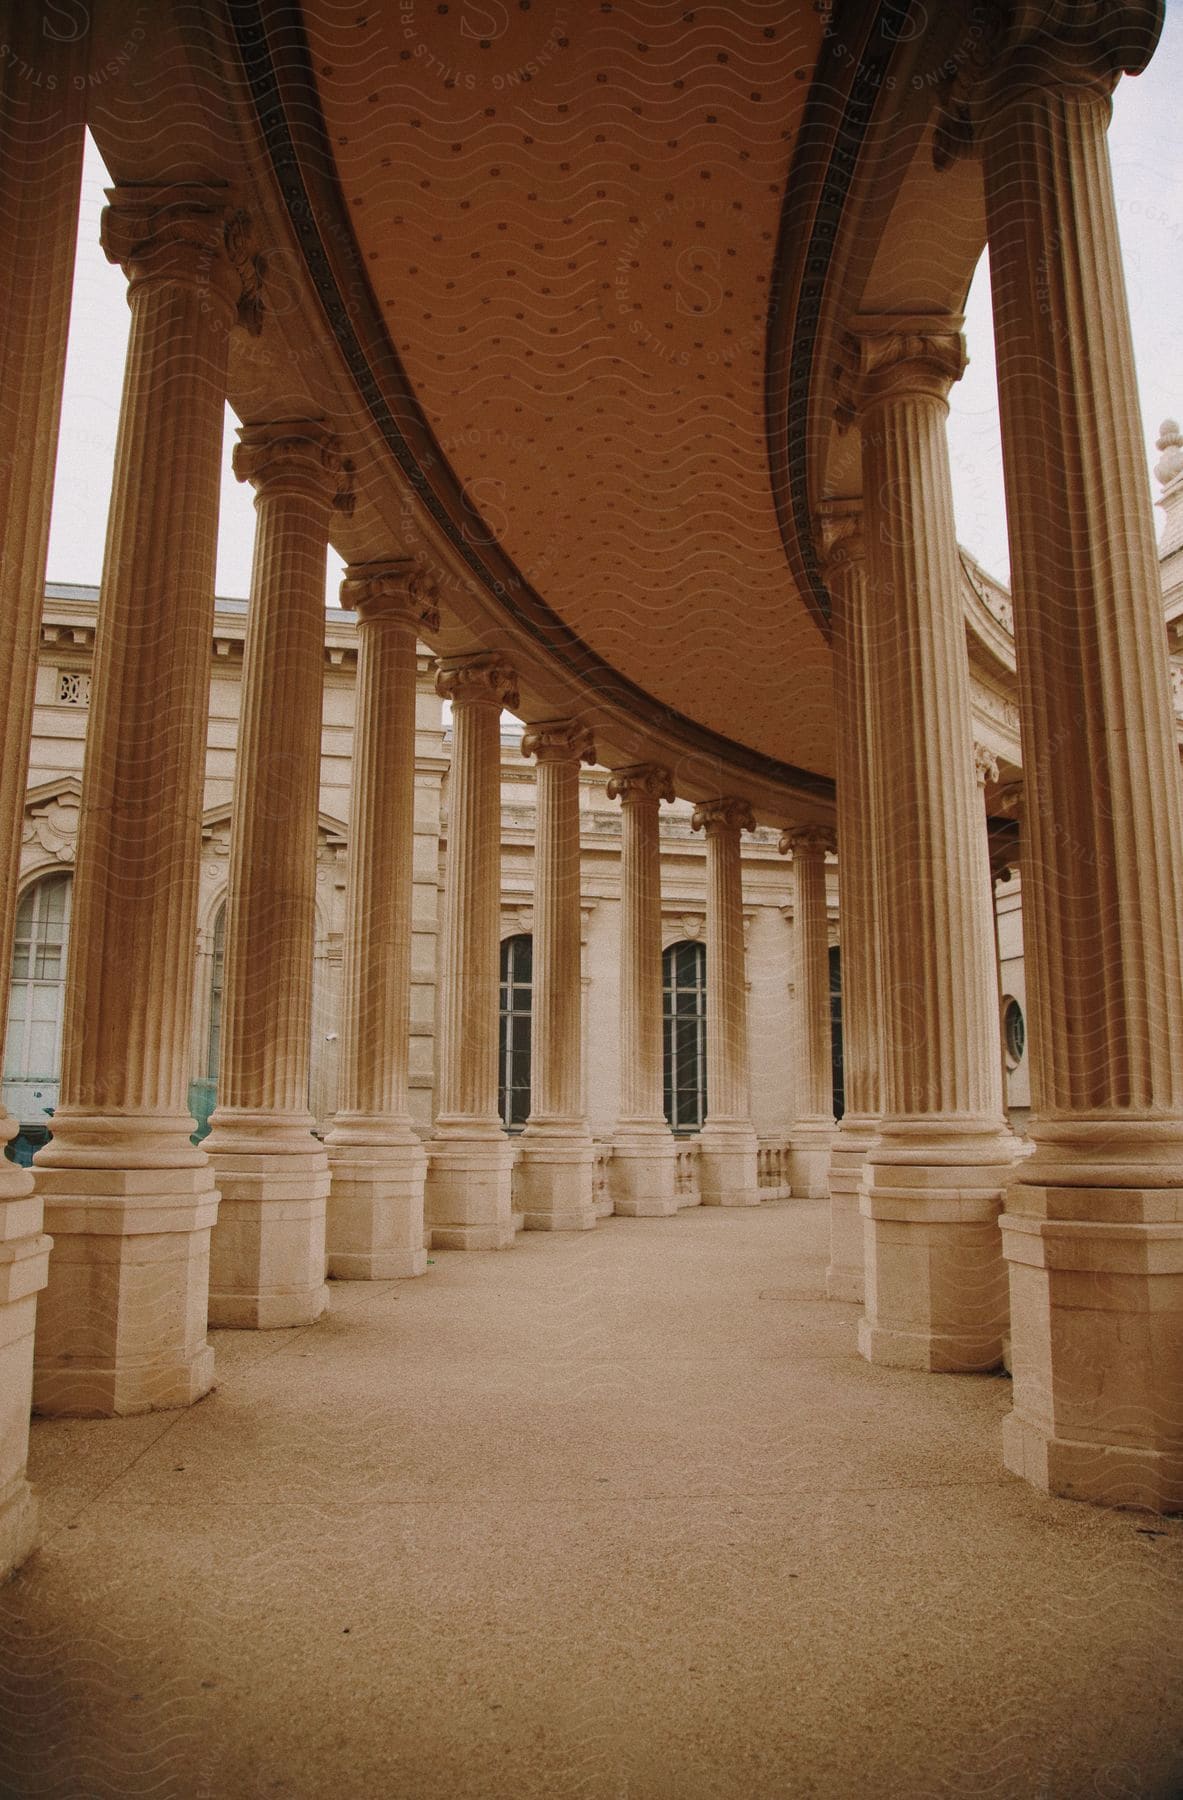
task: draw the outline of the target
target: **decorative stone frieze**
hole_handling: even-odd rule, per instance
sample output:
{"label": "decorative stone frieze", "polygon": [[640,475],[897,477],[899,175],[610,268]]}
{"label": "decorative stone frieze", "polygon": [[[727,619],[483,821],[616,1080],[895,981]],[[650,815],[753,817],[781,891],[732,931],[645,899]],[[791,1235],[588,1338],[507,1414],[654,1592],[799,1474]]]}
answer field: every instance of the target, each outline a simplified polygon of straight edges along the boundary
{"label": "decorative stone frieze", "polygon": [[245,424],[234,454],[235,472],[256,488],[257,531],[248,622],[232,825],[218,1101],[207,1142],[223,1201],[211,1248],[209,1318],[217,1325],[266,1328],[311,1323],[325,1307],[325,1206],[330,1174],[325,1148],[314,1135],[308,1096],[315,932],[324,626],[324,573],[331,509],[349,507],[348,475],[337,440],[322,420]]}
{"label": "decorative stone frieze", "polygon": [[751,806],[745,799],[729,796],[702,801],[694,809],[691,828],[705,832],[707,847],[706,1034],[707,1113],[700,1139],[700,1194],[703,1205],[759,1205],[758,1140],[750,1115],[750,1078],[740,840],[742,832],[756,829]]}
{"label": "decorative stone frieze", "polygon": [[675,1142],[663,1111],[662,922],[659,802],[672,802],[676,795],[669,769],[648,762],[614,770],[607,785],[608,798],[621,801],[621,960],[620,983],[621,1098],[609,1172],[615,1212],[624,1216],[670,1216],[678,1210]]}

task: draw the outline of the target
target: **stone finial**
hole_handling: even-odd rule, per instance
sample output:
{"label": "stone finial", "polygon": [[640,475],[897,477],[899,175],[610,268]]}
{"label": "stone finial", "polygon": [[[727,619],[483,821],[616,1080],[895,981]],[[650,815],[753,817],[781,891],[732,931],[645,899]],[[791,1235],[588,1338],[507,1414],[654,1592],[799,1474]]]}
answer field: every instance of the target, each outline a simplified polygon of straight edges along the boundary
{"label": "stone finial", "polygon": [[441,698],[448,699],[455,705],[477,703],[490,704],[513,711],[520,703],[517,674],[498,652],[479,652],[472,654],[442,658],[436,677],[436,691]]}
{"label": "stone finial", "polygon": [[340,589],[340,604],[347,610],[356,612],[364,624],[377,618],[403,622],[434,635],[440,628],[437,585],[434,576],[413,557],[404,556],[348,565]]}
{"label": "stone finial", "polygon": [[100,242],[108,259],[122,266],[132,287],[150,280],[190,284],[220,301],[229,310],[230,320],[257,336],[262,329],[266,259],[254,244],[251,216],[233,204],[229,190],[213,184],[180,183],[109,188],[100,226]]}
{"label": "stone finial", "polygon": [[693,831],[704,830],[709,834],[725,830],[754,831],[757,827],[749,801],[736,797],[721,797],[700,803],[695,806],[691,821]]}
{"label": "stone finial", "polygon": [[640,801],[673,802],[676,796],[671,772],[661,764],[643,763],[620,768],[612,772],[607,787],[607,798],[620,800],[624,804]]}
{"label": "stone finial", "polygon": [[334,509],[347,514],[353,512],[352,469],[342,455],[339,440],[323,420],[281,421],[243,424],[239,429],[239,442],[233,449],[232,464],[237,480],[250,482],[260,494],[291,485],[298,491],[320,490],[327,494]]}
{"label": "stone finial", "polygon": [[823,855],[836,853],[837,845],[835,832],[824,825],[803,825],[788,828],[779,836],[778,851],[782,855],[820,851]]}
{"label": "stone finial", "polygon": [[1163,510],[1165,521],[1159,554],[1165,555],[1183,546],[1183,433],[1175,419],[1166,419],[1161,424],[1156,445],[1161,454],[1154,468],[1154,474],[1164,490],[1157,504]]}
{"label": "stone finial", "polygon": [[534,756],[537,762],[584,762],[593,765],[597,759],[592,731],[572,720],[551,720],[528,725],[522,736],[521,751],[523,757]]}

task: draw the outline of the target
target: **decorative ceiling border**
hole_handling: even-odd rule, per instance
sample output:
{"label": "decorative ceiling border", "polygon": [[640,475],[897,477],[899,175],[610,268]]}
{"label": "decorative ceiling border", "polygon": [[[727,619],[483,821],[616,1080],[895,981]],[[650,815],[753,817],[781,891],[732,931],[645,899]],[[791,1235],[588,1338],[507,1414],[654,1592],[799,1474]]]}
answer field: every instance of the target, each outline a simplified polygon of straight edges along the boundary
{"label": "decorative ceiling border", "polygon": [[[467,508],[462,489],[418,403],[378,307],[342,196],[297,0],[225,0],[229,25],[273,176],[324,315],[359,394],[406,480],[476,579],[540,648],[594,695],[638,719],[655,718],[697,753],[750,772],[761,780],[824,801],[833,801],[832,779],[778,760],[716,733],[649,694],[596,655],[560,618],[498,547],[505,574],[500,576],[476,551],[456,519]],[[397,416],[352,320],[320,228],[307,174],[310,160],[316,169],[321,202],[330,209],[336,238],[350,266],[352,304],[367,313],[398,392],[398,403],[427,454],[417,454]],[[450,505],[433,486],[428,472],[436,473]],[[281,47],[283,76],[277,67],[276,46]],[[474,525],[481,521],[468,505]]]}
{"label": "decorative ceiling border", "polygon": [[[786,181],[770,294],[765,372],[766,429],[774,499],[783,545],[792,573],[824,632],[829,636],[831,603],[814,548],[808,474],[808,415],[814,356],[834,244],[878,97],[887,89],[888,64],[906,34],[910,0],[882,0],[864,12],[864,21],[854,43],[836,29],[840,9],[844,26],[855,8],[834,6],[828,15],[825,47],[812,85]],[[812,213],[804,252],[799,249],[806,212]]]}

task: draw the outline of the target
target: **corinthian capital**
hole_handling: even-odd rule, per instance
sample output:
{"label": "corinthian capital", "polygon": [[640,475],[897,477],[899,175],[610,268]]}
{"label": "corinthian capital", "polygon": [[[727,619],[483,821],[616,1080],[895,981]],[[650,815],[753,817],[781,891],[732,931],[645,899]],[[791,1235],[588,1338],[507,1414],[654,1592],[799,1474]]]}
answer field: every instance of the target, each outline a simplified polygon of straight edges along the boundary
{"label": "corinthian capital", "polygon": [[626,766],[613,772],[607,785],[608,799],[619,799],[625,805],[647,802],[657,803],[663,800],[671,803],[676,797],[671,773],[666,767],[652,763]]}
{"label": "corinthian capital", "polygon": [[724,832],[754,831],[756,827],[755,819],[749,802],[739,797],[722,797],[697,804],[692,815],[692,830],[703,830],[710,836]]}
{"label": "corinthian capital", "polygon": [[1166,14],[1163,0],[997,0],[977,6],[941,99],[933,150],[934,163],[941,169],[973,149],[980,126],[1005,103],[1033,90],[1086,89],[1108,97],[1122,73],[1137,74],[1145,68],[1157,44]]}
{"label": "corinthian capital", "polygon": [[522,756],[534,756],[538,763],[581,762],[594,764],[597,755],[591,730],[571,720],[552,720],[529,725],[523,735],[521,745]]}
{"label": "corinthian capital", "polygon": [[342,456],[339,441],[322,420],[297,420],[242,425],[232,459],[235,474],[240,481],[249,481],[261,495],[287,491],[297,496],[310,493],[326,496],[335,509],[350,513],[353,502],[349,467]]}
{"label": "corinthian capital", "polygon": [[432,634],[439,631],[438,589],[433,576],[412,557],[395,557],[347,566],[340,590],[342,608],[356,612],[363,625],[379,620],[405,624]]}
{"label": "corinthian capital", "polygon": [[863,314],[855,318],[843,341],[842,360],[837,373],[835,416],[841,428],[847,428],[872,407],[892,398],[929,397],[944,401],[952,384],[963,374],[967,359],[959,315]]}
{"label": "corinthian capital", "polygon": [[792,854],[795,859],[802,856],[816,855],[823,858],[828,853],[836,853],[837,845],[834,831],[823,825],[803,825],[787,828],[780,836],[778,847],[780,855]]}
{"label": "corinthian capital", "polygon": [[108,259],[122,266],[132,288],[154,281],[189,285],[202,292],[228,314],[228,324],[238,323],[255,335],[262,329],[262,291],[267,262],[254,244],[250,216],[234,204],[228,189],[211,184],[180,183],[168,185],[120,186],[107,190],[108,203],[101,216],[100,241]]}
{"label": "corinthian capital", "polygon": [[436,677],[436,690],[440,697],[451,700],[454,706],[469,704],[484,704],[514,710],[520,703],[516,673],[497,652],[481,652],[467,655],[442,658]]}

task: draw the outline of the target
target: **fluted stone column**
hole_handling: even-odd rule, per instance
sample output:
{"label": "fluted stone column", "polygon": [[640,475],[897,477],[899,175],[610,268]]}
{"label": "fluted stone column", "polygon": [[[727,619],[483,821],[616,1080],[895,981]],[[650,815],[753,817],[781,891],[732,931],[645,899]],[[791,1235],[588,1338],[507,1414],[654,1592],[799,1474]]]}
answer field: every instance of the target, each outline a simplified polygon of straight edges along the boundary
{"label": "fluted stone column", "polygon": [[1183,1507],[1183,821],[1156,552],[1106,137],[1114,79],[1148,61],[1162,17],[1158,5],[1083,7],[1057,40],[1036,7],[1024,9],[992,72],[980,112],[1011,559],[1024,773],[1023,925],[1030,1032],[1033,1155],[1016,1169],[1002,1226],[1012,1294],[1013,1410],[1003,1426],[1006,1465],[1043,1489],[1095,1501],[1166,1509]]}
{"label": "fluted stone column", "polygon": [[256,534],[246,641],[232,821],[218,1102],[207,1142],[223,1201],[211,1247],[210,1324],[250,1329],[312,1323],[325,1308],[325,1211],[330,1166],[308,1105],[323,691],[325,569],[331,510],[349,501],[337,440],[316,420],[242,426],[234,458],[235,473],[255,486]]}
{"label": "fluted stone column", "polygon": [[191,1403],[209,1388],[214,1358],[205,1338],[209,1240],[218,1200],[206,1153],[192,1144],[187,1098],[223,417],[229,332],[238,320],[258,328],[260,263],[247,250],[246,221],[216,188],[177,186],[115,189],[103,217],[103,249],[128,272],[131,321],[93,668],[65,997],[61,1086],[51,1142],[37,1154],[36,1177],[55,1245],[37,1329],[34,1403],[42,1412],[123,1413]]}
{"label": "fluted stone column", "polygon": [[614,770],[607,787],[608,798],[619,798],[622,807],[620,1002],[621,1079],[620,1109],[609,1167],[615,1213],[625,1216],[671,1216],[677,1212],[675,1142],[663,1109],[663,1047],[660,801],[672,802],[676,796],[669,771],[654,764],[641,764]]}
{"label": "fluted stone column", "polygon": [[436,690],[452,703],[452,760],[448,791],[447,850],[439,974],[439,1043],[437,1113],[429,1146],[424,1208],[434,1247],[471,1249],[506,1249],[514,1240],[510,1182],[515,1150],[501,1124],[497,1106],[498,1082],[500,854],[500,712],[518,705],[516,676],[500,656],[488,652],[442,659]]}
{"label": "fluted stone column", "polygon": [[878,1127],[880,1108],[880,1025],[882,1006],[877,931],[874,798],[877,770],[872,734],[872,669],[867,616],[866,573],[861,499],[829,502],[820,519],[824,571],[831,596],[835,727],[844,1112],[832,1144],[830,1168],[830,1253],[825,1286],[830,1298],[862,1304],[864,1296],[864,1226],[859,1204],[863,1164]]}
{"label": "fluted stone column", "polygon": [[699,1141],[700,1192],[703,1205],[759,1205],[758,1140],[751,1118],[750,1080],[741,866],[741,832],[756,828],[750,805],[742,799],[727,797],[698,804],[692,816],[692,828],[706,832],[707,890],[706,925],[706,1059],[707,1113]]}
{"label": "fluted stone column", "polygon": [[959,322],[943,317],[860,318],[851,337],[845,416],[861,425],[869,607],[878,616],[881,649],[873,664],[874,740],[879,768],[875,806],[884,1050],[881,1129],[863,1165],[866,1291],[859,1347],[871,1361],[947,1371],[991,1369],[1000,1362],[1007,1319],[998,1217],[1014,1146],[1002,1120],[996,1001],[984,954],[992,935],[988,890],[981,878],[980,800],[974,773],[969,683],[945,428],[947,390],[965,366]]}
{"label": "fluted stone column", "polygon": [[435,587],[410,557],[349,567],[341,591],[342,605],[358,614],[358,643],[351,821],[344,943],[339,1109],[325,1141],[332,1175],[326,1231],[329,1275],[345,1279],[380,1279],[425,1273],[423,1194],[426,1156],[410,1117],[408,1092],[417,656],[417,630],[439,631]]}
{"label": "fluted stone column", "polygon": [[519,1140],[520,1156],[514,1175],[515,1201],[526,1229],[588,1230],[597,1222],[593,1194],[594,1149],[584,1110],[582,1024],[579,771],[581,762],[595,763],[592,733],[570,720],[559,720],[530,725],[522,736],[522,754],[537,759],[530,1116]]}
{"label": "fluted stone column", "polygon": [[[6,200],[0,215],[0,518],[4,519],[0,567],[0,666],[8,675],[0,722],[0,1022],[7,1016],[33,700],[76,235],[84,132],[84,107],[73,77],[79,63],[75,47],[44,39],[37,11],[10,1],[0,6],[0,38],[12,55],[0,62],[0,183]],[[20,1127],[0,1102],[0,1580],[29,1553],[36,1539],[38,1513],[25,1476],[37,1297],[46,1280],[50,1240],[43,1232],[42,1203],[28,1170],[8,1160],[3,1149]],[[52,89],[21,75],[34,58],[55,77]]]}
{"label": "fluted stone column", "polygon": [[819,827],[803,827],[783,832],[779,845],[781,854],[793,853],[795,968],[793,1017],[796,1101],[790,1136],[789,1176],[792,1195],[816,1198],[828,1197],[830,1150],[834,1135],[829,949],[825,857],[835,846],[833,833]]}

